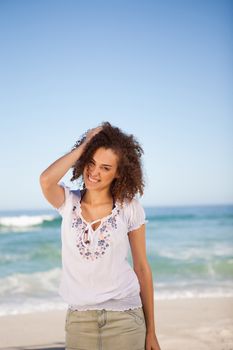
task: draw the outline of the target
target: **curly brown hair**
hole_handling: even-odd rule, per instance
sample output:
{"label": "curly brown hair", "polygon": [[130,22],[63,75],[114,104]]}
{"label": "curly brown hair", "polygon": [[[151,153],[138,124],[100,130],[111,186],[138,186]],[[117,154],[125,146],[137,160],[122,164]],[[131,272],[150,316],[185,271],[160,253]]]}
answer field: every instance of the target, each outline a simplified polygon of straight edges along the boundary
{"label": "curly brown hair", "polygon": [[[85,184],[82,176],[85,166],[90,160],[97,149],[103,147],[106,149],[110,149],[119,157],[117,172],[118,170],[119,177],[114,179],[111,184],[110,189],[112,195],[114,199],[119,201],[122,206],[125,199],[131,201],[138,192],[142,196],[144,192],[145,182],[143,176],[141,156],[144,152],[141,146],[132,134],[127,134],[117,127],[113,126],[108,122],[101,122],[102,130],[92,137],[90,141],[86,145],[82,154],[72,167],[73,169],[73,175],[70,181],[73,181],[81,177],[84,190]],[[72,151],[79,146],[80,142],[78,140],[72,148]]]}

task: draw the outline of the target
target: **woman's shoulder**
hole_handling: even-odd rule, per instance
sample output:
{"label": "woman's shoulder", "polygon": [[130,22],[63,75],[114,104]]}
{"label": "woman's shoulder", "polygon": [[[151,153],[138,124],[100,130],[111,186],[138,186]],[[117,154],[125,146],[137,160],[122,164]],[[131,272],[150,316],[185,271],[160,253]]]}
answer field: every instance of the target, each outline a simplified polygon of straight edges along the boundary
{"label": "woman's shoulder", "polygon": [[82,194],[82,190],[80,188],[76,189],[73,188],[67,185],[62,181],[58,184],[63,187],[65,191],[66,198],[71,200],[72,198],[79,199],[80,199]]}
{"label": "woman's shoulder", "polygon": [[76,202],[78,201],[79,203],[81,199],[83,194],[83,190],[78,188],[79,189],[70,189],[71,196],[73,203],[74,201]]}
{"label": "woman's shoulder", "polygon": [[131,214],[132,213],[136,214],[138,210],[141,210],[142,206],[138,198],[135,197],[131,199],[125,199],[123,202],[122,208],[124,212]]}
{"label": "woman's shoulder", "polygon": [[83,192],[82,191],[84,190],[82,190],[78,188],[79,189],[70,189],[71,193],[79,197],[81,197],[81,196]]}
{"label": "woman's shoulder", "polygon": [[126,198],[124,201],[124,205],[128,207],[131,207],[137,205],[139,203],[140,203],[138,198],[136,197],[134,197],[131,199]]}
{"label": "woman's shoulder", "polygon": [[137,197],[135,197],[130,200],[127,200],[123,203],[125,203],[124,208],[124,216],[127,222],[128,226],[128,231],[131,231],[139,227],[144,223],[148,222],[147,221],[146,218],[145,211],[142,205]]}

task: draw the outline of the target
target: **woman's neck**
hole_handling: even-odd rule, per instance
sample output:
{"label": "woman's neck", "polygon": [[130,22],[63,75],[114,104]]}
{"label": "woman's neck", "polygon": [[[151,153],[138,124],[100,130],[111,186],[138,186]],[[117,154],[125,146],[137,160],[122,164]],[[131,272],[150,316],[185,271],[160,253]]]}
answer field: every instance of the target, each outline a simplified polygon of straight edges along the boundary
{"label": "woman's neck", "polygon": [[81,201],[82,201],[86,204],[93,207],[97,206],[101,204],[106,204],[110,202],[113,202],[113,207],[114,205],[114,201],[113,196],[105,191],[95,191],[93,190],[91,191],[84,188],[81,193]]}

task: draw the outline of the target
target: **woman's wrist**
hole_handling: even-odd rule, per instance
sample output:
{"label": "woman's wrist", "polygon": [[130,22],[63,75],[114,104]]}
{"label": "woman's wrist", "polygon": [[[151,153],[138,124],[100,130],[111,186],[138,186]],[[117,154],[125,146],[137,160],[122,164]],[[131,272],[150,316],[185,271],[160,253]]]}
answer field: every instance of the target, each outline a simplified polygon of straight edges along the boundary
{"label": "woman's wrist", "polygon": [[80,144],[79,146],[77,146],[70,151],[70,155],[71,153],[74,158],[74,161],[76,161],[80,158],[83,153],[85,146],[85,144],[84,143]]}
{"label": "woman's wrist", "polygon": [[155,334],[155,325],[153,324],[146,327],[146,333],[149,334]]}

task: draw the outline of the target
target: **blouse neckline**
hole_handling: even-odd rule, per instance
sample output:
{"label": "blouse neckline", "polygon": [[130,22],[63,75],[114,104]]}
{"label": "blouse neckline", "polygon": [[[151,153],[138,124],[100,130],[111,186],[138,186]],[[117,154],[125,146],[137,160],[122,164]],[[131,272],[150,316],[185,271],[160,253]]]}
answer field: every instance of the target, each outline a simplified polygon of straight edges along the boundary
{"label": "blouse neckline", "polygon": [[[118,205],[118,201],[114,201],[113,199],[113,207],[111,213],[99,219],[97,219],[93,221],[88,221],[83,217],[82,212],[81,201],[83,196],[85,192],[82,193],[82,190],[80,190],[80,194],[78,202],[79,210],[79,215],[81,219],[85,224],[91,228],[93,232],[97,232],[102,226],[103,222],[107,220],[108,219],[113,216],[118,209],[119,203]],[[100,223],[98,227],[94,230],[92,227],[93,224],[100,221]]]}

